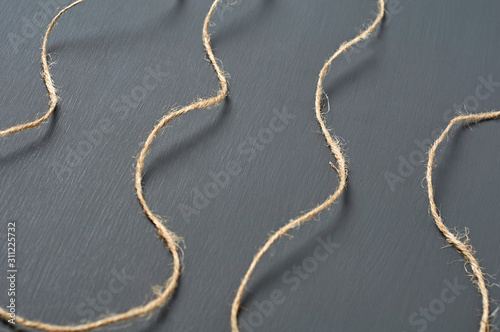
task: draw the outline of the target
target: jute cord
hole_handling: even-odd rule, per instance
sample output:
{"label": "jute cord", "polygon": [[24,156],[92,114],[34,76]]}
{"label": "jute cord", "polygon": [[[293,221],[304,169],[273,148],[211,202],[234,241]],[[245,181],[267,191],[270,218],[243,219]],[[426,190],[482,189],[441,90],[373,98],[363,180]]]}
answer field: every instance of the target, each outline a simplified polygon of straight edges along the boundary
{"label": "jute cord", "polygon": [[[145,158],[154,140],[161,129],[170,121],[180,115],[192,110],[213,106],[225,99],[228,92],[228,84],[224,72],[218,64],[212,50],[208,28],[212,16],[220,0],[215,0],[211,6],[204,22],[202,36],[205,49],[209,59],[217,74],[220,84],[220,89],[214,97],[199,100],[178,110],[173,110],[162,118],[149,135],[137,159],[135,178],[135,186],[138,198],[145,213],[157,229],[159,236],[164,240],[172,255],[173,261],[173,274],[166,282],[158,296],[144,305],[133,308],[123,313],[110,315],[99,320],[78,325],[56,325],[30,320],[20,316],[16,316],[16,324],[35,329],[49,331],[85,331],[99,328],[114,323],[127,320],[136,317],[144,316],[163,306],[172,295],[177,287],[181,271],[181,262],[178,250],[178,244],[179,238],[166,227],[159,217],[151,211],[144,198],[142,183]],[[31,122],[19,125],[0,131],[0,137],[36,127],[43,123],[50,117],[57,105],[58,99],[57,92],[50,74],[49,65],[47,59],[47,40],[55,24],[62,14],[85,0],[78,0],[63,9],[54,17],[45,34],[42,47],[42,56],[43,76],[50,99],[50,106],[45,115]],[[10,319],[9,313],[0,307],[0,317],[6,321]]]}
{"label": "jute cord", "polygon": [[[439,145],[445,138],[453,126],[458,123],[477,123],[486,120],[494,119],[500,117],[500,111],[492,111],[483,113],[464,115],[460,115],[454,118],[448,125],[436,141],[432,145],[429,150],[426,174],[430,212],[436,225],[445,238],[447,242],[457,250],[463,257],[466,263],[470,266],[472,277],[481,295],[482,305],[482,313],[479,332],[489,332],[490,328],[489,319],[489,299],[487,286],[485,280],[485,276],[477,260],[474,255],[474,250],[468,242],[467,232],[464,236],[457,235],[451,232],[445,225],[435,202],[435,197],[432,179],[432,172],[435,165],[434,161],[436,152]],[[465,240],[461,240],[465,236]]]}
{"label": "jute cord", "polygon": [[43,116],[31,122],[13,126],[7,129],[0,131],[0,137],[20,132],[28,129],[37,127],[48,120],[53,113],[57,105],[59,99],[57,95],[57,90],[51,77],[50,68],[47,58],[48,58],[47,51],[47,42],[50,34],[58,19],[67,11],[73,7],[81,3],[86,0],[78,0],[64,8],[55,16],[49,25],[45,33],[42,44],[41,63],[42,61],[42,76],[44,80],[46,88],[48,92],[50,100],[50,105],[48,110]]}
{"label": "jute cord", "polygon": [[336,191],[323,202],[307,212],[291,220],[287,224],[271,235],[267,241],[258,251],[254,257],[236,293],[231,310],[231,328],[233,332],[239,332],[238,321],[238,315],[244,291],[257,265],[263,256],[275,241],[284,235],[290,230],[302,224],[317,215],[331,205],[342,193],[346,187],[348,172],[347,163],[338,137],[332,135],[326,127],[322,112],[323,81],[329,70],[333,61],[340,55],[346,51],[355,44],[367,38],[371,35],[382,20],[385,12],[385,5],[384,0],[378,0],[378,13],[374,21],[364,30],[352,40],[342,43],[338,50],[326,61],[320,72],[317,85],[315,97],[315,115],[327,143],[337,162],[337,167],[332,163],[329,164],[336,170],[339,179],[339,183]]}
{"label": "jute cord", "polygon": [[[113,314],[96,321],[77,325],[55,325],[26,319],[16,315],[16,323],[31,328],[48,331],[87,331],[136,317],[144,316],[163,306],[172,295],[177,287],[181,271],[181,262],[178,250],[179,238],[166,227],[159,217],[154,214],[145,201],[142,182],[145,159],[158,133],[173,119],[192,110],[211,107],[224,100],[228,92],[228,83],[224,72],[218,64],[212,50],[208,28],[212,16],[220,0],[215,0],[212,4],[203,24],[203,43],[207,54],[220,82],[220,89],[214,97],[199,100],[177,110],[172,110],[161,119],[149,134],[137,159],[135,178],[135,187],[139,201],[145,213],[158,230],[158,234],[165,242],[173,257],[173,272],[156,298],[144,305],[133,308],[121,314]],[[329,163],[337,171],[339,182],[336,191],[316,207],[292,220],[273,234],[255,255],[237,291],[231,310],[231,327],[233,332],[239,332],[238,323],[238,314],[245,289],[259,261],[275,241],[292,229],[311,219],[330,206],[342,193],[346,187],[348,171],[347,162],[338,137],[332,135],[326,127],[322,111],[323,82],[334,60],[352,46],[370,36],[383,19],[385,8],[384,0],[378,0],[378,15],[369,27],[352,40],[342,43],[338,50],[326,61],[319,75],[315,98],[315,115],[327,143],[338,164]],[[435,202],[432,178],[435,156],[438,146],[445,138],[453,126],[459,122],[468,123],[500,118],[500,110],[477,114],[461,115],[454,118],[430,148],[426,174],[430,211],[436,225],[445,238],[464,258],[471,269],[472,276],[481,296],[483,309],[479,332],[489,332],[489,299],[485,276],[475,256],[474,250],[467,240],[461,240],[460,236],[453,233],[445,226]],[[77,0],[63,9],[53,18],[46,31],[43,39],[41,56],[42,68],[42,75],[50,100],[49,108],[44,115],[30,122],[14,126],[0,131],[0,137],[21,132],[39,126],[48,120],[57,106],[58,100],[57,91],[50,73],[50,67],[48,62],[47,45],[48,38],[58,19],[67,11],[86,0]],[[0,307],[0,318],[10,320],[9,312]]]}

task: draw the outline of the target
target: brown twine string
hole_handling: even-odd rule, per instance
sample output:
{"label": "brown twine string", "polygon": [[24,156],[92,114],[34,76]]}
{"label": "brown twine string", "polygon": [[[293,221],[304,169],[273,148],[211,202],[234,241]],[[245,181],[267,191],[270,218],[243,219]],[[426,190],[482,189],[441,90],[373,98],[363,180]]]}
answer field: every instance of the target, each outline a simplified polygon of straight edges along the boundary
{"label": "brown twine string", "polygon": [[469,245],[466,239],[463,243],[459,237],[451,232],[444,224],[441,216],[435,202],[434,195],[434,190],[432,182],[432,171],[435,165],[434,161],[436,151],[439,145],[445,138],[452,127],[459,122],[468,123],[472,122],[477,123],[483,121],[500,117],[500,111],[492,111],[483,113],[457,116],[451,121],[442,133],[440,137],[434,142],[429,151],[429,155],[426,173],[426,176],[430,206],[430,211],[435,222],[440,231],[444,236],[447,242],[455,248],[464,258],[466,262],[470,265],[472,272],[472,277],[476,279],[475,282],[481,295],[483,311],[481,319],[479,332],[489,332],[489,301],[488,292],[485,280],[484,274],[477,260],[474,256],[474,251],[471,245]]}
{"label": "brown twine string", "polygon": [[[113,314],[97,321],[76,325],[60,326],[26,319],[16,315],[16,323],[31,328],[48,331],[87,331],[136,317],[143,316],[164,305],[176,289],[181,271],[181,263],[177,246],[179,239],[176,235],[167,229],[158,216],[154,215],[144,199],[142,184],[142,174],[145,158],[151,146],[159,131],[172,119],[191,110],[210,107],[224,100],[228,92],[228,84],[224,72],[219,66],[212,50],[208,28],[212,16],[220,0],[215,0],[212,5],[205,19],[203,27],[203,43],[210,61],[216,72],[220,83],[220,89],[216,96],[206,99],[201,99],[179,110],[172,111],[162,118],[149,135],[137,159],[135,179],[135,186],[138,198],[146,214],[158,230],[158,234],[166,243],[173,257],[173,274],[166,282],[163,290],[155,299],[144,305],[133,308],[121,314]],[[15,133],[38,126],[47,120],[53,112],[57,104],[58,99],[47,61],[46,45],[48,37],[57,20],[63,13],[85,0],[78,0],[63,9],[52,21],[48,28],[43,41],[42,54],[43,76],[51,101],[50,108],[44,116],[32,122],[12,127],[0,132],[0,136]],[[5,320],[10,320],[9,313],[0,307],[0,317]]]}
{"label": "brown twine string", "polygon": [[50,106],[47,112],[41,117],[31,122],[18,125],[0,131],[0,137],[20,132],[28,129],[37,127],[49,119],[56,107],[58,102],[57,89],[56,89],[50,73],[50,68],[47,59],[47,42],[50,34],[58,19],[67,11],[85,0],[77,0],[60,11],[53,19],[47,29],[43,39],[42,48],[41,59],[43,70],[42,74],[50,99]]}
{"label": "brown twine string", "polygon": [[379,11],[377,16],[370,26],[363,31],[355,38],[347,42],[342,43],[339,48],[325,63],[319,75],[317,86],[315,102],[315,115],[327,143],[337,162],[337,167],[330,161],[330,165],[337,171],[339,179],[339,184],[337,190],[322,203],[311,210],[294,219],[274,233],[260,249],[254,257],[247,272],[241,282],[233,302],[231,312],[231,327],[233,332],[239,332],[238,323],[238,314],[243,294],[246,287],[255,268],[262,257],[275,241],[292,229],[300,225],[318,214],[329,206],[339,197],[346,187],[348,171],[346,159],[342,151],[341,145],[338,138],[331,135],[325,124],[322,112],[323,81],[328,72],[333,61],[336,58],[355,44],[369,37],[374,31],[378,24],[382,21],[385,11],[385,5],[384,0],[378,0],[378,7]]}

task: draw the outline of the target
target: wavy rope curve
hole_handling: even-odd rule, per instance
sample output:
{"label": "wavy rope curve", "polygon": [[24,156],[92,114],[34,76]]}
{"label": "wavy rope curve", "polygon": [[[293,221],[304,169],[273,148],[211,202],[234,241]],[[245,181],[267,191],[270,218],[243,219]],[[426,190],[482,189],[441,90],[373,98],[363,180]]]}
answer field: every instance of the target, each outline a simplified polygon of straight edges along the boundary
{"label": "wavy rope curve", "polygon": [[464,115],[460,115],[451,120],[448,125],[436,141],[432,145],[429,150],[427,167],[426,172],[426,177],[430,211],[436,225],[445,238],[447,242],[455,248],[464,258],[466,263],[470,265],[472,271],[472,275],[476,280],[478,290],[481,295],[483,312],[481,318],[479,332],[489,332],[489,302],[488,291],[484,275],[478,261],[474,255],[474,248],[465,241],[461,241],[459,237],[451,232],[444,223],[437,206],[435,202],[435,197],[432,179],[432,172],[435,165],[434,161],[436,152],[440,144],[445,138],[454,125],[461,122],[466,123],[472,122],[477,123],[486,120],[500,118],[500,111],[492,111],[483,113]]}
{"label": "wavy rope curve", "polygon": [[[157,297],[144,305],[133,308],[123,313],[111,315],[93,322],[76,325],[57,325],[30,320],[20,316],[16,316],[16,324],[44,331],[61,332],[88,331],[118,322],[145,315],[163,306],[172,295],[177,287],[181,271],[181,263],[177,245],[179,238],[169,230],[155,214],[151,211],[144,198],[142,183],[144,163],[147,154],[159,131],[170,121],[180,115],[192,110],[212,106],[224,100],[228,92],[228,84],[224,72],[218,64],[212,50],[208,28],[212,16],[220,0],[215,0],[211,6],[204,22],[202,36],[205,49],[210,61],[216,72],[220,83],[220,89],[215,97],[199,100],[178,110],[170,112],[162,118],[149,135],[141,151],[137,160],[135,178],[135,186],[138,198],[146,214],[157,229],[160,237],[164,240],[172,255],[173,261],[173,274],[166,282],[164,288]],[[0,137],[19,132],[36,127],[45,122],[50,117],[57,105],[58,97],[51,75],[47,59],[47,40],[58,19],[71,8],[86,0],[77,0],[60,11],[51,22],[45,34],[42,47],[42,56],[43,76],[51,101],[50,107],[46,114],[35,121],[11,127],[0,132]],[[0,318],[8,321],[10,317],[8,312],[0,307]]]}
{"label": "wavy rope curve", "polygon": [[337,172],[339,179],[339,184],[337,190],[322,203],[316,206],[316,207],[292,220],[272,235],[267,241],[258,251],[254,257],[236,293],[231,310],[231,328],[233,332],[239,332],[238,321],[238,315],[243,294],[253,272],[262,257],[275,241],[292,229],[300,225],[318,214],[332,204],[342,193],[346,187],[348,171],[346,159],[342,151],[341,145],[338,138],[332,135],[327,128],[323,117],[322,110],[323,81],[329,70],[333,61],[340,55],[357,43],[369,37],[375,30],[382,20],[385,12],[385,5],[384,0],[378,0],[378,13],[374,21],[364,30],[352,40],[342,43],[339,48],[325,63],[319,75],[315,98],[315,115],[327,143],[337,162],[337,166],[330,162],[330,164]]}

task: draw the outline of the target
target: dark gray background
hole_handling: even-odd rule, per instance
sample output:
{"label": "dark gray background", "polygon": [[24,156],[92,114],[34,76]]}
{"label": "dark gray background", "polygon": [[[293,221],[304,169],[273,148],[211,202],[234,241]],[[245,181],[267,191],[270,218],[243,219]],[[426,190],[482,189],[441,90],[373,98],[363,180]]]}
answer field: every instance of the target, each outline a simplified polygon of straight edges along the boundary
{"label": "dark gray background", "polygon": [[[377,36],[347,57],[337,59],[325,83],[332,110],[325,116],[329,127],[344,140],[351,168],[348,189],[333,208],[278,242],[257,268],[245,297],[242,321],[277,288],[287,297],[254,331],[418,331],[477,331],[481,312],[479,294],[469,282],[459,255],[446,245],[429,216],[421,154],[415,140],[431,139],[433,131],[445,127],[452,109],[468,102],[471,112],[500,107],[500,87],[496,86],[488,98],[474,98],[480,75],[500,82],[499,1],[457,1],[403,0],[389,2],[389,14]],[[219,85],[201,44],[202,22],[212,1],[109,0],[84,2],[63,16],[51,35],[48,49],[55,64],[52,71],[62,99],[55,115],[41,128],[0,140],[0,195],[2,259],[6,259],[5,233],[7,221],[17,221],[18,261],[18,315],[64,325],[84,320],[77,306],[107,290],[114,272],[123,270],[134,279],[104,307],[108,312],[121,312],[152,298],[151,286],[163,283],[170,275],[171,256],[140,209],[133,186],[134,157],[157,120],[172,107],[190,103],[194,98],[214,95]],[[126,331],[229,331],[229,310],[235,291],[254,254],[270,232],[326,198],[337,186],[336,174],[328,164],[332,159],[315,122],[313,107],[317,75],[325,59],[375,15],[376,1],[311,1],[263,0],[240,1],[231,7],[219,6],[212,29],[215,53],[230,75],[230,96],[221,106],[193,112],[173,121],[154,144],[146,163],[145,193],[152,210],[168,219],[169,228],[185,238],[185,270],[174,298],[148,321],[144,319],[117,326]],[[435,178],[438,203],[449,227],[470,228],[470,238],[487,273],[499,273],[499,186],[498,121],[490,121],[468,129],[456,128],[448,142],[442,146]],[[0,15],[1,129],[32,119],[45,111],[48,101],[40,75],[40,39],[55,9],[46,14],[34,1],[3,1]],[[192,204],[193,190],[211,182],[209,173],[223,171],[231,160],[239,162],[243,170],[198,215],[188,220],[179,212],[181,204]],[[284,108],[296,117],[249,161],[237,151],[240,144],[268,126],[276,111]],[[140,86],[148,67],[158,67],[169,75],[121,120],[112,109],[113,103]],[[318,237],[340,244],[293,292],[281,276],[314,254]],[[66,177],[59,177],[53,166],[86,141],[85,132],[97,129],[104,118],[116,123]],[[410,323],[411,314],[436,302],[447,283],[456,281],[467,288],[423,329]],[[384,176],[389,172],[397,174],[400,162],[419,155],[392,192]],[[491,287],[491,299],[500,300],[500,288]],[[29,32],[34,15],[42,24]],[[15,47],[10,40],[14,35],[25,39]],[[6,305],[7,295],[2,291],[1,302]],[[0,290],[8,284],[1,278]]]}

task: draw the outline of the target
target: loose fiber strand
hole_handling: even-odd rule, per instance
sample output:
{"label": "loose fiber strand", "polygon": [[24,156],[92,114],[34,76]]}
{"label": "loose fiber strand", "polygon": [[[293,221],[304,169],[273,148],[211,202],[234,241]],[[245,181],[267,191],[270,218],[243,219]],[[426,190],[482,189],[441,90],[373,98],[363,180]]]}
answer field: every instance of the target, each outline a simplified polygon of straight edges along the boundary
{"label": "loose fiber strand", "polygon": [[[145,158],[151,146],[159,131],[172,119],[191,110],[212,106],[224,100],[228,92],[228,86],[224,71],[219,66],[212,50],[208,28],[212,16],[220,0],[215,0],[212,5],[205,19],[202,33],[204,46],[210,61],[215,70],[220,82],[220,89],[216,96],[210,98],[197,101],[176,111],[172,111],[164,116],[149,135],[140,153],[137,161],[135,179],[135,186],[138,198],[146,214],[156,227],[160,236],[166,243],[173,257],[173,274],[166,282],[164,288],[156,298],[144,305],[133,308],[121,314],[112,314],[97,321],[76,325],[55,325],[26,319],[16,315],[16,323],[23,326],[47,331],[86,331],[102,327],[110,324],[145,315],[163,306],[167,300],[171,297],[177,286],[181,271],[181,263],[177,246],[178,237],[170,231],[166,227],[157,216],[152,213],[144,198],[142,183],[142,174]],[[29,123],[12,127],[1,132],[1,136],[18,132],[31,128],[36,127],[48,119],[56,107],[58,99],[54,85],[50,75],[47,59],[46,46],[48,37],[57,20],[63,13],[85,0],[78,0],[63,9],[53,20],[48,28],[43,42],[42,61],[44,72],[43,76],[51,99],[51,105],[48,112],[41,118]],[[0,317],[6,320],[10,319],[9,313],[0,307]]]}
{"label": "loose fiber strand", "polygon": [[348,171],[346,159],[343,153],[337,137],[331,135],[326,126],[322,113],[322,108],[323,82],[333,61],[339,56],[355,44],[367,38],[371,35],[382,20],[385,12],[385,5],[384,0],[378,0],[378,13],[375,19],[368,28],[364,30],[355,38],[347,42],[342,43],[338,50],[326,61],[319,75],[315,98],[315,115],[327,143],[337,162],[337,168],[331,164],[338,174],[339,182],[337,190],[322,203],[311,210],[293,219],[287,224],[274,233],[258,251],[254,257],[236,293],[231,310],[231,328],[233,332],[239,332],[238,321],[238,315],[243,294],[253,272],[262,257],[275,241],[292,229],[298,226],[317,215],[333,203],[339,197],[346,187]]}
{"label": "loose fiber strand", "polygon": [[485,276],[477,260],[474,256],[473,248],[465,241],[461,241],[460,236],[455,235],[445,226],[435,202],[434,190],[432,180],[432,172],[435,165],[434,163],[436,151],[439,145],[444,139],[454,125],[460,122],[467,123],[477,123],[486,120],[500,118],[500,111],[493,111],[482,113],[465,115],[461,115],[454,118],[448,125],[437,140],[433,143],[429,150],[426,174],[430,211],[436,225],[445,238],[447,242],[455,248],[464,258],[467,264],[471,267],[472,273],[482,298],[482,306],[483,312],[481,318],[479,332],[489,332],[490,328],[489,321],[489,299],[487,286],[485,280]]}

